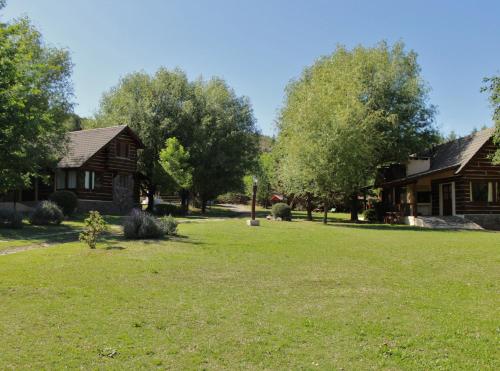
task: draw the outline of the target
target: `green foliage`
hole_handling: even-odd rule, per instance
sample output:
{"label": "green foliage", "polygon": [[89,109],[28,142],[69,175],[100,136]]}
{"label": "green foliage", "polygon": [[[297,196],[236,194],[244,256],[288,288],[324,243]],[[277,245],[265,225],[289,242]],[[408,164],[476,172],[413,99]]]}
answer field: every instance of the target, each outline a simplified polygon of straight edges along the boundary
{"label": "green foliage", "polygon": [[[241,187],[241,179],[254,163],[258,142],[252,108],[247,98],[239,97],[220,79],[213,79],[207,82],[201,80],[189,82],[184,72],[178,70],[170,71],[162,67],[152,76],[145,73],[135,73],[125,76],[118,85],[104,95],[96,119],[96,126],[105,126],[114,125],[118,122],[127,124],[139,135],[146,148],[140,152],[138,167],[143,176],[144,186],[152,196],[158,186],[173,191],[180,186],[190,185],[191,190],[204,201],[211,199],[222,193]],[[160,155],[163,149],[165,155],[160,162]]]}
{"label": "green foliage", "polygon": [[106,222],[102,217],[98,211],[90,211],[89,216],[84,220],[85,230],[79,234],[79,240],[86,243],[91,249],[95,249],[99,237],[107,228]]}
{"label": "green foliage", "polygon": [[34,176],[42,176],[46,168],[54,163],[65,150],[65,130],[62,124],[73,107],[70,101],[72,94],[70,79],[72,65],[68,51],[46,46],[41,35],[30,22],[27,17],[6,23],[0,22],[0,162],[0,192],[29,187]]}
{"label": "green foliage", "polygon": [[290,221],[292,217],[292,214],[291,207],[285,203],[277,203],[272,206],[272,211],[271,211],[274,218],[280,218],[283,220]]}
{"label": "green foliage", "polygon": [[434,108],[428,104],[428,89],[422,80],[414,52],[405,53],[403,44],[398,43],[391,47],[383,42],[373,48],[357,47],[351,50],[339,46],[332,55],[320,59],[312,66],[305,70],[299,80],[292,82],[287,88],[286,100],[278,125],[280,130],[277,142],[275,158],[279,161],[279,180],[285,189],[293,193],[309,192],[322,198],[329,198],[333,194],[343,193],[349,196],[356,193],[373,179],[377,167],[386,163],[405,161],[410,154],[424,149],[439,139],[433,124]]}
{"label": "green foliage", "polygon": [[493,111],[493,120],[496,126],[494,138],[494,142],[498,147],[493,159],[494,163],[500,164],[500,76],[496,76],[484,79],[484,83],[486,84],[482,89],[482,91],[491,93],[489,98]]}
{"label": "green foliage", "polygon": [[67,216],[72,215],[75,211],[78,205],[78,199],[76,195],[71,191],[64,190],[60,190],[55,192],[50,195],[49,200],[55,203],[60,207],[63,212],[63,214]]}
{"label": "green foliage", "polygon": [[163,237],[166,233],[163,227],[162,223],[149,213],[135,209],[134,209],[128,217],[126,217],[124,222],[123,227],[125,238],[130,239],[155,239]]}
{"label": "green foliage", "polygon": [[249,196],[246,194],[235,192],[229,192],[218,196],[216,200],[218,203],[223,204],[247,204],[250,200]]}
{"label": "green foliage", "polygon": [[171,215],[160,218],[160,222],[163,230],[165,234],[169,236],[173,236],[177,235],[178,225],[178,223],[175,218]]}
{"label": "green foliage", "polygon": [[185,210],[181,207],[177,205],[168,203],[163,203],[161,204],[156,204],[154,208],[154,211],[155,215],[162,216],[166,216],[170,215],[177,216],[182,216],[185,214]]}
{"label": "green foliage", "polygon": [[255,165],[258,151],[258,137],[251,105],[247,97],[237,97],[235,93],[222,79],[214,78],[207,82],[197,81],[194,86],[194,90],[198,109],[198,115],[195,135],[198,139],[189,150],[192,159],[193,173],[193,192],[199,196],[203,203],[219,195],[227,192],[241,189],[243,176]]}
{"label": "green foliage", "polygon": [[165,171],[177,184],[180,188],[189,189],[192,185],[192,172],[193,170],[189,163],[189,154],[176,137],[166,139],[165,146],[160,152],[160,164]]}
{"label": "green foliage", "polygon": [[363,212],[364,220],[370,222],[370,223],[374,223],[378,221],[378,217],[377,212],[376,210],[372,208],[373,209],[367,209]]}
{"label": "green foliage", "polygon": [[22,214],[14,210],[2,209],[0,209],[0,228],[4,228],[19,229],[23,227],[23,219]]}
{"label": "green foliage", "polygon": [[61,223],[64,219],[64,215],[60,207],[55,203],[51,201],[41,201],[37,206],[30,216],[30,223],[34,225],[47,225],[52,224],[57,225]]}
{"label": "green foliage", "polygon": [[274,163],[272,155],[270,152],[263,152],[259,157],[254,168],[252,176],[246,176],[244,180],[246,192],[249,198],[251,198],[253,194],[253,177],[255,176],[257,180],[257,190],[256,199],[259,204],[267,207],[270,198],[272,194],[272,188],[273,190],[272,182],[274,175]]}

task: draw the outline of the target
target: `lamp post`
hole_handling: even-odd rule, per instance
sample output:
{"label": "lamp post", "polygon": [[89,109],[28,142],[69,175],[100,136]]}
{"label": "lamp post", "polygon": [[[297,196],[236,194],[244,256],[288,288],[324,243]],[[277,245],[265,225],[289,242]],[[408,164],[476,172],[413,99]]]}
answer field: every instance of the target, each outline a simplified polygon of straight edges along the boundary
{"label": "lamp post", "polygon": [[248,226],[259,226],[259,222],[255,217],[256,195],[257,191],[257,189],[258,179],[254,176],[253,178],[252,197],[251,216],[251,220],[248,220],[247,223]]}
{"label": "lamp post", "polygon": [[252,200],[251,219],[254,220],[255,220],[255,211],[256,201],[257,185],[258,181],[256,177],[254,175],[253,180],[253,191]]}

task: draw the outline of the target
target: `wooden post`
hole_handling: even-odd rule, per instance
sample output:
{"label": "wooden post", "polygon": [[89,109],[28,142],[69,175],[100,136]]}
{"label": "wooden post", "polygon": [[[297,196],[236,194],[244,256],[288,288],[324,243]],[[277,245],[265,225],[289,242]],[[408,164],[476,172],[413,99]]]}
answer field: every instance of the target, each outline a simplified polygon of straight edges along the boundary
{"label": "wooden post", "polygon": [[416,183],[413,183],[411,186],[411,202],[412,212],[412,216],[417,217],[418,215],[417,204],[417,200]]}

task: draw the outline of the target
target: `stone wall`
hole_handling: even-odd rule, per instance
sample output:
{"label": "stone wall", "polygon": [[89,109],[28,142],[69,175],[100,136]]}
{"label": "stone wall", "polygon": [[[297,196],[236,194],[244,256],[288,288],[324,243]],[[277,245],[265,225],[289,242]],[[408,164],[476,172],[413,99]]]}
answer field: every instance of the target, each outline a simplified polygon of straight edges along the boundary
{"label": "stone wall", "polygon": [[132,209],[134,205],[126,205],[125,207],[116,203],[112,201],[80,200],[79,198],[78,203],[77,213],[87,213],[94,210],[98,211],[102,214],[107,215],[124,215],[129,213]]}

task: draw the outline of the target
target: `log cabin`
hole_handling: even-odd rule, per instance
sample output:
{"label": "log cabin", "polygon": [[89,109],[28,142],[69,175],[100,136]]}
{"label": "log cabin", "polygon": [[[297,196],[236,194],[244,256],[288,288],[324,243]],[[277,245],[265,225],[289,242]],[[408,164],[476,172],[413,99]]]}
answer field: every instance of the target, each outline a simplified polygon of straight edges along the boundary
{"label": "log cabin", "polygon": [[478,224],[486,228],[500,229],[500,165],[493,164],[491,157],[498,147],[493,142],[494,128],[489,128],[464,137],[442,144],[420,154],[411,156],[405,164],[395,164],[382,168],[379,172],[375,186],[382,189],[381,198],[386,210],[400,212],[407,224],[414,225],[420,225],[417,218],[429,216],[444,217],[451,216],[460,217]]}
{"label": "log cabin", "polygon": [[16,201],[18,209],[28,211],[41,200],[46,200],[54,192],[60,190],[68,190],[75,193],[79,201],[78,212],[85,212],[95,210],[108,214],[123,214],[139,204],[139,188],[137,172],[137,151],[144,147],[141,141],[133,131],[126,125],[117,126],[69,132],[66,155],[59,161],[55,169],[49,171],[49,180],[34,179],[32,188],[4,195],[1,200],[4,205]]}

